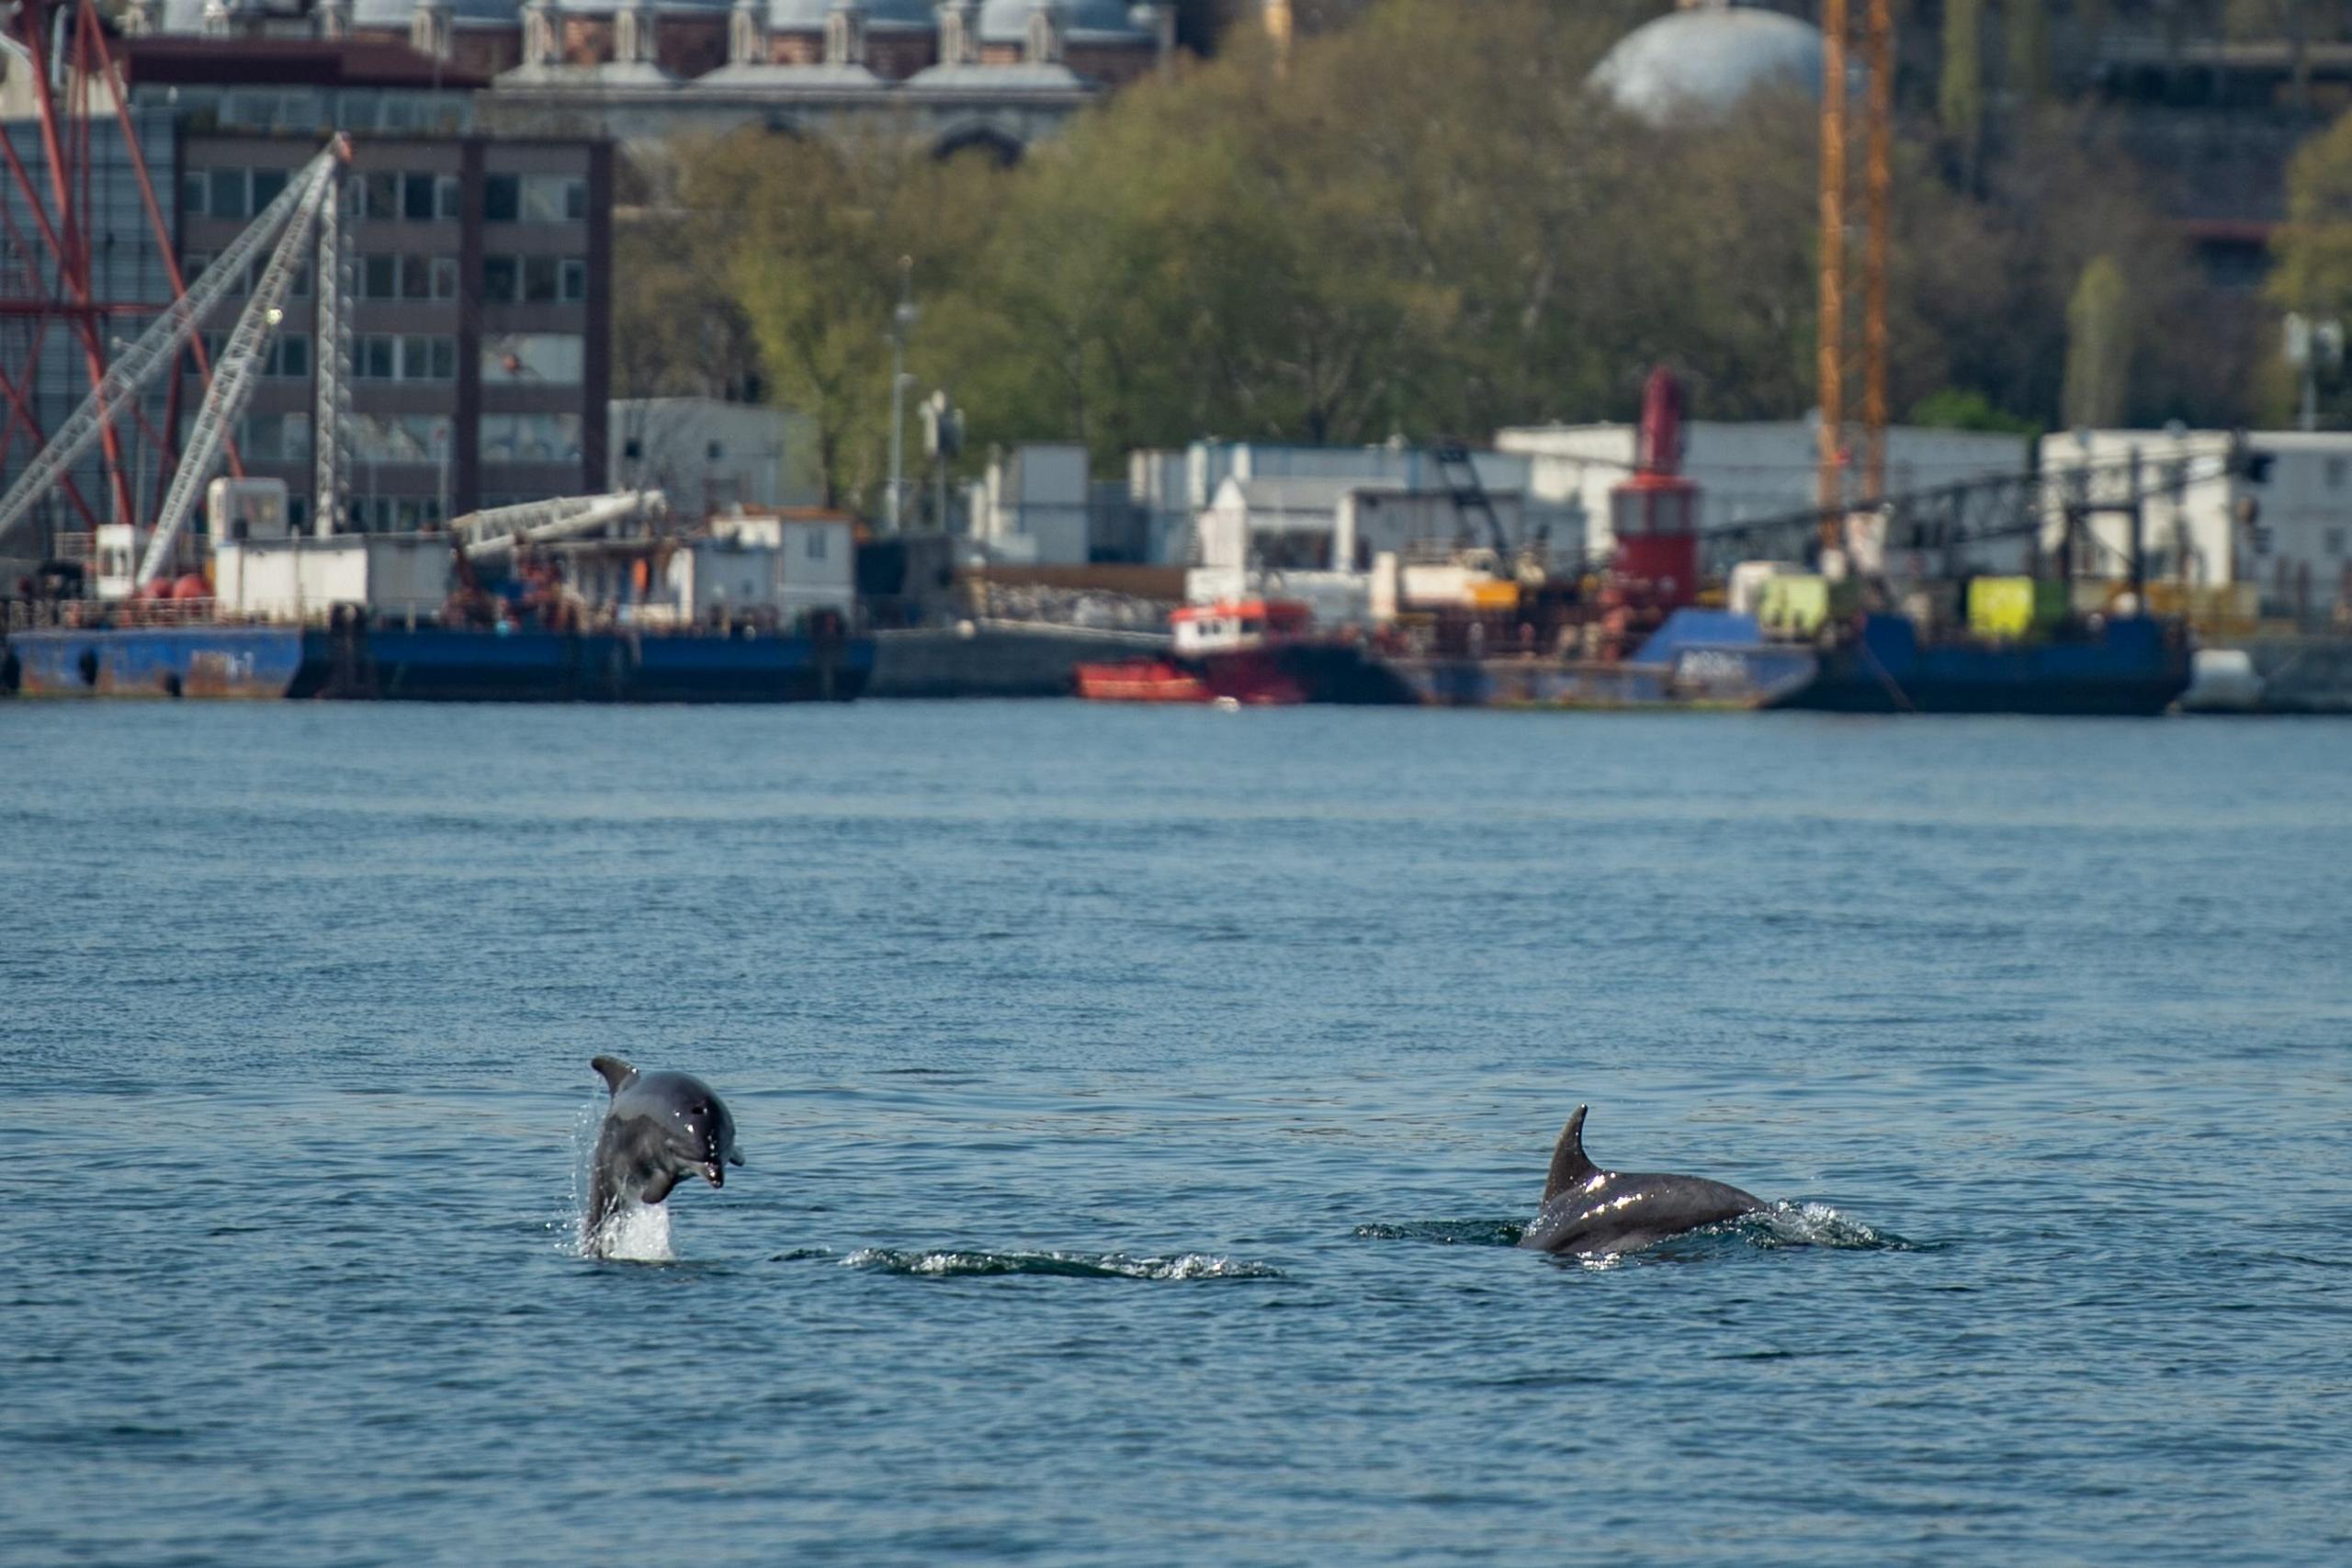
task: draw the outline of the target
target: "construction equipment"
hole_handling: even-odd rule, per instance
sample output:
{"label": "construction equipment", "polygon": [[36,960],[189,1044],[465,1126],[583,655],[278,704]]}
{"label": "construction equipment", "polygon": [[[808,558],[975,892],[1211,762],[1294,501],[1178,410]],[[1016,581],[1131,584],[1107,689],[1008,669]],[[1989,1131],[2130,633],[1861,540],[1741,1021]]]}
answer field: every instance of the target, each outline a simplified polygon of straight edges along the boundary
{"label": "construction equipment", "polygon": [[198,414],[136,576],[135,586],[145,587],[159,572],[254,387],[269,335],[283,318],[283,304],[296,271],[351,151],[340,136],[300,172],[258,219],[224,249],[197,284],[175,299],[104,371],[74,413],[54,433],[0,501],[0,538],[5,538],[112,427],[110,411],[135,398],[153,380],[171,374],[209,310],[232,295],[266,248],[269,255],[260,281],[224,347],[221,363]]}

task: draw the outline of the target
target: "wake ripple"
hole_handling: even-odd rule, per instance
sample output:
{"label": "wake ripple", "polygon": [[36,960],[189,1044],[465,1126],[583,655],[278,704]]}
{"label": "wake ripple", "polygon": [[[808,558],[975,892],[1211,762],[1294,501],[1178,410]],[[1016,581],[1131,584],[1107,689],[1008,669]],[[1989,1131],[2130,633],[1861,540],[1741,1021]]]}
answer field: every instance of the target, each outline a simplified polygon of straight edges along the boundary
{"label": "wake ripple", "polygon": [[1167,1258],[1136,1258],[1122,1254],[1080,1254],[1054,1251],[921,1251],[863,1247],[842,1259],[843,1267],[876,1273],[925,1278],[977,1278],[1017,1276],[1168,1281],[1277,1279],[1283,1277],[1272,1266],[1193,1252]]}
{"label": "wake ripple", "polygon": [[1351,1234],[1359,1239],[1411,1241],[1442,1246],[1516,1247],[1528,1228],[1523,1222],[1503,1219],[1464,1218],[1387,1224],[1369,1224],[1357,1226]]}
{"label": "wake ripple", "polygon": [[[1806,1247],[1839,1250],[1924,1251],[1924,1247],[1903,1237],[1879,1230],[1825,1204],[1781,1202],[1764,1213],[1705,1227],[1633,1252],[1580,1259],[1592,1267],[1615,1267],[1624,1260],[1665,1250],[1674,1257],[1690,1242],[1713,1238],[1744,1243],[1761,1251]],[[1498,1218],[1467,1217],[1360,1224],[1351,1233],[1356,1239],[1407,1241],[1436,1246],[1516,1247],[1528,1229],[1528,1222]]]}

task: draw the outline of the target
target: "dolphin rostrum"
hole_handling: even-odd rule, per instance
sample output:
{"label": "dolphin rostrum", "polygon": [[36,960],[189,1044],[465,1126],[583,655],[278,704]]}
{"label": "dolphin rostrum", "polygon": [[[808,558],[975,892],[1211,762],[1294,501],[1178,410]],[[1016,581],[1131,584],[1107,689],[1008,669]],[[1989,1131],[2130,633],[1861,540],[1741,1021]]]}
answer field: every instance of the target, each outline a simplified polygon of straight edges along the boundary
{"label": "dolphin rostrum", "polygon": [[1580,1137],[1589,1107],[1580,1105],[1567,1122],[1555,1146],[1538,1218],[1519,1242],[1520,1247],[1558,1254],[1609,1256],[1642,1247],[1664,1237],[1763,1210],[1767,1206],[1753,1195],[1725,1184],[1687,1175],[1608,1171],[1596,1167],[1585,1154]]}
{"label": "dolphin rostrum", "polygon": [[734,1122],[726,1106],[706,1084],[688,1075],[673,1072],[641,1072],[626,1061],[599,1055],[591,1064],[609,1086],[610,1099],[594,1152],[586,1233],[592,1251],[602,1247],[605,1223],[624,1201],[662,1204],[683,1178],[699,1174],[715,1188],[724,1186],[724,1166],[745,1163],[736,1145]]}

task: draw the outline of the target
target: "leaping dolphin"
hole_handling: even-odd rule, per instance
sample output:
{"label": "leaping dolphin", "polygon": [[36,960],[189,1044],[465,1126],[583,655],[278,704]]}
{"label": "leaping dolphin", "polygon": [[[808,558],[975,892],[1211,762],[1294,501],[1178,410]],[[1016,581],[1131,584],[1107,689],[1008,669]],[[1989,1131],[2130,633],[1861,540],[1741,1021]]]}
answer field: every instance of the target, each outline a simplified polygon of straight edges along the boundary
{"label": "leaping dolphin", "polygon": [[674,1072],[642,1073],[624,1060],[599,1055],[591,1064],[609,1086],[610,1099],[594,1152],[586,1233],[590,1251],[602,1251],[606,1220],[624,1202],[632,1199],[649,1205],[662,1203],[684,1177],[700,1174],[715,1188],[724,1187],[724,1166],[745,1163],[736,1145],[734,1122],[726,1106],[707,1086],[689,1075]]}
{"label": "leaping dolphin", "polygon": [[1642,1247],[1664,1237],[1763,1210],[1767,1205],[1747,1192],[1717,1181],[1679,1174],[1616,1172],[1597,1168],[1585,1154],[1580,1137],[1589,1107],[1579,1106],[1566,1123],[1555,1150],[1538,1218],[1518,1245],[1559,1255],[1608,1256]]}

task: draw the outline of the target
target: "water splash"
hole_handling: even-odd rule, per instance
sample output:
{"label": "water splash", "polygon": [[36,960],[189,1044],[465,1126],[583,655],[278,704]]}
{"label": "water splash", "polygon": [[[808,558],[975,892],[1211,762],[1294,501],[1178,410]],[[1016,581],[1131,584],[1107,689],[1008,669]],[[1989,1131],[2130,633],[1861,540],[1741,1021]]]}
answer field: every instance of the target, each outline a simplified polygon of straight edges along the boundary
{"label": "water splash", "polygon": [[1517,1246],[1528,1228],[1524,1222],[1505,1219],[1461,1218],[1387,1224],[1369,1224],[1357,1226],[1351,1234],[1358,1239],[1412,1241],[1442,1246],[1472,1246],[1509,1247]]}
{"label": "water splash", "polygon": [[1139,1258],[1123,1254],[1079,1254],[1057,1251],[909,1250],[868,1247],[853,1252],[841,1261],[844,1267],[873,1272],[922,1278],[978,1278],[1009,1276],[1038,1276],[1083,1279],[1182,1281],[1283,1278],[1279,1270],[1269,1265],[1196,1253]]}
{"label": "water splash", "polygon": [[1892,1233],[1881,1231],[1826,1204],[1781,1202],[1766,1212],[1736,1223],[1737,1233],[1754,1246],[1767,1250],[1798,1247],[1849,1250],[1921,1251],[1918,1245]]}
{"label": "water splash", "polygon": [[671,1215],[666,1206],[627,1202],[607,1218],[599,1234],[591,1234],[588,1223],[594,1152],[605,1116],[605,1100],[597,1100],[583,1103],[575,1116],[572,1133],[574,1159],[571,1211],[560,1229],[579,1257],[616,1261],[659,1263],[676,1261],[672,1241]]}
{"label": "water splash", "polygon": [[617,1209],[606,1221],[599,1236],[588,1236],[583,1224],[582,1246],[583,1255],[613,1261],[659,1263],[676,1261],[672,1246],[671,1216],[667,1206],[629,1202]]}

